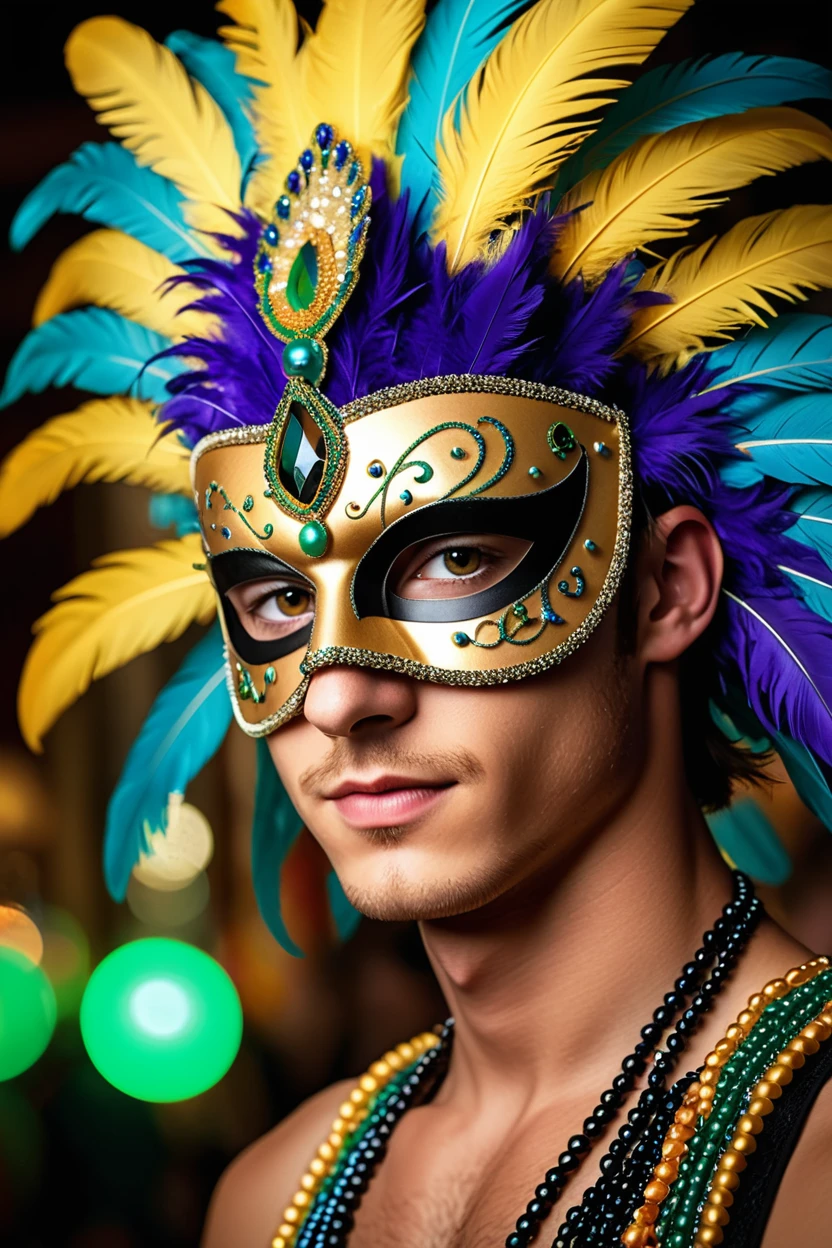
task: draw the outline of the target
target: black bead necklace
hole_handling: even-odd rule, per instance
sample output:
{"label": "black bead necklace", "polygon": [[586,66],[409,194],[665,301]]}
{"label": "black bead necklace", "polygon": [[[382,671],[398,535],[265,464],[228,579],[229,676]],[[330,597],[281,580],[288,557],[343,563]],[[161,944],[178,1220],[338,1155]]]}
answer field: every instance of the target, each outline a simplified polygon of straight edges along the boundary
{"label": "black bead necklace", "polygon": [[[578,1170],[597,1139],[619,1111],[653,1054],[653,1065],[643,1092],[600,1163],[601,1177],[585,1194],[582,1204],[569,1210],[551,1248],[614,1248],[640,1196],[668,1127],[692,1074],[667,1091],[667,1080],[705,1013],[710,1009],[763,912],[748,878],[735,871],[733,901],[724,907],[722,915],[703,937],[701,946],[641,1032],[641,1038],[579,1132],[570,1138],[556,1165],[548,1171],[505,1243],[505,1248],[523,1248],[532,1243],[572,1175]],[[299,1233],[295,1248],[342,1248],[346,1245],[360,1200],[385,1153],[391,1132],[406,1110],[433,1097],[447,1070],[453,1035],[453,1020],[446,1022],[438,1047],[423,1055],[401,1086],[375,1105],[333,1183],[319,1193]],[[656,1047],[668,1026],[686,1005],[662,1051]]]}
{"label": "black bead necklace", "polygon": [[[683,968],[682,974],[642,1032],[642,1042],[653,1047],[689,996],[696,993],[665,1042],[665,1050],[656,1050],[647,1085],[600,1163],[601,1177],[586,1193],[581,1205],[570,1208],[551,1248],[615,1248],[655,1164],[666,1130],[681,1099],[678,1082],[671,1098],[666,1093],[667,1081],[705,1013],[709,1011],[764,912],[748,878],[736,872],[734,900],[723,908],[723,915],[706,934],[693,960]],[[710,965],[714,968],[701,983]],[[692,1076],[681,1082],[690,1083]]]}

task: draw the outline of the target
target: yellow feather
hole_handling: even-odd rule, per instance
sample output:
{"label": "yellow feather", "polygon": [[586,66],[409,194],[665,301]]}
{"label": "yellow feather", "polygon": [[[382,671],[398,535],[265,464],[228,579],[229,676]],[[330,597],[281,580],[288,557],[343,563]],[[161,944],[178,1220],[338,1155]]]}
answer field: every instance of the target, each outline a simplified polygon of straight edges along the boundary
{"label": "yellow feather", "polygon": [[425,18],[425,0],[326,0],[316,28],[303,48],[303,82],[316,118],[326,120],[355,145],[367,165],[371,153],[386,157],[392,152],[394,131],[406,99],[410,52],[423,27]]}
{"label": "yellow feather", "polygon": [[165,291],[164,284],[172,277],[184,274],[184,270],[132,236],[113,230],[99,230],[86,235],[63,252],[54,265],[36,303],[33,319],[35,326],[70,308],[90,303],[109,308],[157,332],[177,340],[187,336],[206,336],[216,325],[215,317],[193,310],[179,311],[198,297],[190,286],[181,286]]}
{"label": "yellow feather", "polygon": [[707,242],[696,249],[684,248],[646,273],[637,287],[638,291],[656,291],[670,295],[673,302],[641,309],[635,313],[630,332],[619,353],[630,353],[657,365],[663,374],[687,362],[692,355],[721,341],[731,338],[747,324],[766,325],[761,312],[772,318],[777,314],[765,295],[797,301],[807,298],[805,292],[832,286],[832,209],[827,206],[798,206],[743,220],[720,239]]}
{"label": "yellow feather", "polygon": [[153,417],[151,404],[128,398],[115,397],[88,401],[72,412],[51,419],[14,447],[0,467],[0,538],[6,537],[27,521],[37,508],[53,503],[60,493],[81,483],[122,481],[164,492],[191,495],[188,452],[173,433],[162,437],[160,427]]}
{"label": "yellow feather", "polygon": [[478,71],[466,93],[458,132],[454,124],[455,105],[447,111],[437,154],[442,194],[433,225],[434,241],[447,240],[450,269],[454,270],[487,252],[492,231],[512,228],[511,217],[527,209],[529,199],[551,185],[557,166],[598,125],[593,113],[612,99],[611,93],[628,83],[600,73],[618,65],[640,64],[694,0],[538,0],[511,28]]}
{"label": "yellow feather", "polygon": [[303,90],[300,70],[298,17],[292,0],[221,0],[216,9],[231,18],[234,25],[221,28],[219,32],[227,46],[235,53],[237,71],[256,81],[252,113],[259,147],[268,159],[251,174],[246,187],[245,202],[266,216],[270,214],[276,197],[288,172],[295,167],[300,153],[308,144],[315,125],[324,118],[316,116]]}
{"label": "yellow feather", "polygon": [[241,170],[230,127],[217,104],[201,85],[190,78],[176,57],[142,29],[116,17],[97,17],[81,23],[71,34],[65,48],[66,64],[76,90],[88,99],[99,120],[144,164],[170,180],[190,199],[184,208],[189,222],[198,229],[229,234],[233,229],[224,209],[239,211]]}
{"label": "yellow feather", "polygon": [[96,560],[92,570],[77,577],[53,596],[56,605],[34,625],[35,639],[25,662],[18,694],[18,715],[23,736],[31,749],[40,753],[42,738],[62,713],[87,690],[91,682],[112,672],[139,655],[181,635],[193,623],[208,624],[215,611],[215,595],[206,572],[192,566],[203,559],[201,539],[195,534],[177,540],[163,541],[152,547],[115,553]]}
{"label": "yellow feather", "polygon": [[761,108],[736,116],[728,116],[685,125],[666,133],[642,138],[603,170],[592,173],[575,186],[557,207],[557,214],[574,213],[560,234],[552,260],[552,272],[564,282],[581,273],[588,283],[598,279],[623,257],[654,240],[684,235],[699,219],[692,215],[725,201],[719,192],[746,185],[760,175],[771,174],[817,159],[832,159],[832,131],[815,119],[792,108]]}

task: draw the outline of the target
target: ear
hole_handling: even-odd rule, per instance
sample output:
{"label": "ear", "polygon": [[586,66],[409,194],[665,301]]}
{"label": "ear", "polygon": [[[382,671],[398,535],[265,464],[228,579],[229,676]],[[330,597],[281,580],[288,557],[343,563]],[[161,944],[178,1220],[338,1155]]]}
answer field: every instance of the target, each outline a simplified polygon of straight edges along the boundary
{"label": "ear", "polygon": [[638,653],[645,663],[661,663],[674,661],[702,635],[712,620],[718,603],[724,564],[722,549],[715,531],[709,520],[696,508],[684,504],[665,512],[651,524],[639,557]]}

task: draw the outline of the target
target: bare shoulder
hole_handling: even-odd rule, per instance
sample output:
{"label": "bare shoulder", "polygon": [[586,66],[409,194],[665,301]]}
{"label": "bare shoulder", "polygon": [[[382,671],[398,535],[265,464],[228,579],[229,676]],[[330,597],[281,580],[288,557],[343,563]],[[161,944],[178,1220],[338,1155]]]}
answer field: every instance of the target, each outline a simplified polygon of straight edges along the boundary
{"label": "bare shoulder", "polygon": [[298,1181],[319,1146],[329,1133],[330,1125],[354,1081],[347,1080],[333,1085],[305,1102],[281,1123],[242,1152],[226,1169],[215,1189],[208,1213],[201,1248],[269,1248],[284,1209],[297,1189]]}
{"label": "bare shoulder", "polygon": [[822,1089],[810,1113],[782,1180],[762,1242],[762,1248],[792,1248],[796,1245],[821,1245],[829,1243],[830,1212],[830,1192],[832,1188],[832,1081]]}

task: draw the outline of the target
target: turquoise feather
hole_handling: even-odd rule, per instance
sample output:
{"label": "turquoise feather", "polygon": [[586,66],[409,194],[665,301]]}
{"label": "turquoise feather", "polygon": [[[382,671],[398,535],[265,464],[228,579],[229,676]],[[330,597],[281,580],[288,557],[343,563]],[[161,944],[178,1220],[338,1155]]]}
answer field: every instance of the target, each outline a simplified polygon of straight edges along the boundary
{"label": "turquoise feather", "polygon": [[177,359],[155,360],[145,368],[147,361],[171,345],[168,339],[107,309],[89,307],[59,314],[32,331],[26,336],[11,360],[0,397],[0,407],[8,406],[27,392],[40,393],[50,385],[61,386],[69,385],[98,394],[127,394],[159,402],[166,398],[165,384],[184,367]]}
{"label": "turquoise feather", "polygon": [[265,740],[261,738],[257,742],[257,777],[252,834],[252,865],[254,889],[260,913],[270,932],[282,947],[293,956],[302,957],[303,952],[290,937],[282,915],[280,899],[280,885],[282,868],[288,854],[300,835],[302,824],[279,778]]}
{"label": "turquoise feather", "polygon": [[791,508],[799,517],[795,525],[787,531],[787,535],[816,550],[832,569],[832,491],[824,489],[808,489],[801,492],[790,504]]}
{"label": "turquoise feather", "polygon": [[226,685],[222,635],[218,622],[188,655],[179,670],[158,696],[129,754],[118,783],[108,805],[104,846],[104,866],[108,889],[115,899],[122,900],[141,849],[146,849],[145,827],[153,831],[165,828],[170,793],[184,794],[189,784],[221,746],[231,721],[231,704]]}
{"label": "turquoise feather", "polygon": [[639,78],[610,110],[597,130],[562,167],[556,185],[557,196],[565,193],[590,171],[606,167],[613,159],[644,135],[662,133],[687,123],[808,98],[832,99],[832,72],[806,61],[791,58],[731,53],[657,68]]}
{"label": "turquoise feather", "polygon": [[773,826],[761,808],[751,799],[741,799],[728,808],[707,816],[707,822],[717,844],[738,868],[764,884],[779,885],[785,882],[791,873],[791,862]]}
{"label": "turquoise feather", "polygon": [[243,173],[243,190],[247,176],[253,168],[258,152],[258,148],[249,112],[252,84],[248,79],[237,73],[235,68],[236,58],[233,52],[215,39],[206,38],[182,29],[169,34],[164,44],[179,58],[189,75],[204,86],[225,115],[231,129]]}
{"label": "turquoise feather", "polygon": [[201,531],[197,509],[193,498],[180,495],[156,493],[152,495],[149,501],[149,522],[156,528],[163,530],[173,527],[178,538]]}
{"label": "turquoise feather", "polygon": [[196,256],[207,256],[211,254],[197,232],[190,229],[181,210],[181,193],[166,179],[149,169],[138,167],[131,153],[116,143],[87,143],[82,145],[66,162],[53,170],[25,197],[10,226],[10,246],[20,251],[52,216],[59,213],[78,214],[91,222],[128,233],[178,263]]}
{"label": "turquoise feather", "polygon": [[813,391],[828,391],[832,386],[832,318],[806,313],[781,315],[771,327],[752,329],[745,337],[717,349],[707,356],[707,368],[714,376],[712,385],[721,389],[737,382],[754,385],[754,391],[729,395],[732,412],[752,411],[769,397],[759,391],[759,387]]}
{"label": "turquoise feather", "polygon": [[777,401],[760,402],[756,411],[745,410],[738,414],[738,424],[734,435],[737,443],[760,473],[788,483],[815,486],[820,484],[832,486],[832,417],[827,394],[788,393]]}
{"label": "turquoise feather", "polygon": [[827,620],[832,620],[832,571],[827,579],[813,577],[791,567],[787,563],[778,565],[779,569],[790,577],[797,587],[807,606],[818,615]]}
{"label": "turquoise feather", "polygon": [[800,798],[807,807],[828,829],[832,831],[832,789],[829,782],[832,778],[807,748],[784,734],[776,734],[773,743]]}
{"label": "turquoise feather", "polygon": [[397,154],[404,156],[401,178],[402,191],[409,191],[413,213],[420,228],[427,230],[436,204],[437,169],[436,148],[444,115],[513,22],[529,5],[529,0],[440,0],[429,16],[411,59],[410,98],[399,123],[396,147]]}

